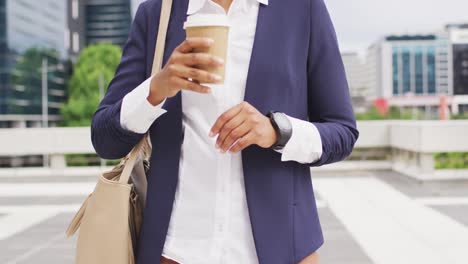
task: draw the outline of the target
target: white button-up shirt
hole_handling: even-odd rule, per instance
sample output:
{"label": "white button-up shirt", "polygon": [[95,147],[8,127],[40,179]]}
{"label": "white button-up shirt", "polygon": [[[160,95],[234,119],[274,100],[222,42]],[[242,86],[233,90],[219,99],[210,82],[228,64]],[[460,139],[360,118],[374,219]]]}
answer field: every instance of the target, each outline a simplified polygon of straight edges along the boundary
{"label": "white button-up shirt", "polygon": [[[258,263],[248,211],[245,191],[241,153],[222,153],[214,147],[216,139],[209,137],[210,129],[220,115],[232,107],[243,101],[249,65],[256,29],[259,5],[267,5],[269,0],[234,0],[227,14],[230,23],[225,83],[212,85],[212,94],[200,94],[189,91],[182,90],[182,103],[184,138],[181,151],[179,177],[172,214],[163,252],[163,256],[181,263],[195,264],[224,263],[238,263],[249,264]],[[153,106],[147,100],[151,77],[124,97],[121,112],[121,124],[125,129],[139,133],[145,133],[154,121],[167,111],[161,105]],[[322,152],[322,144],[318,130],[312,123],[290,117],[293,129],[292,137],[281,152],[283,161],[295,161],[303,163],[310,163],[320,159]],[[190,0],[187,14],[204,13],[226,14],[223,8],[210,0]]]}

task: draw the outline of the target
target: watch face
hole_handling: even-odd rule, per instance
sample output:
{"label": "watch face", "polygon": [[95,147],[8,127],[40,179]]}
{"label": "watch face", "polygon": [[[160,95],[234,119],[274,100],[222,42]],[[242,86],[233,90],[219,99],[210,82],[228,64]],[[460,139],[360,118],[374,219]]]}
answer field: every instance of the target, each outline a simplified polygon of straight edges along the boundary
{"label": "watch face", "polygon": [[292,125],[290,121],[287,116],[283,113],[278,112],[272,114],[272,119],[273,119],[272,123],[274,124],[275,129],[279,135],[278,140],[275,145],[274,148],[280,149],[284,147],[292,136]]}
{"label": "watch face", "polygon": [[291,125],[290,122],[284,114],[278,113],[279,114],[275,114],[275,121],[277,124],[280,130],[287,130],[291,129]]}

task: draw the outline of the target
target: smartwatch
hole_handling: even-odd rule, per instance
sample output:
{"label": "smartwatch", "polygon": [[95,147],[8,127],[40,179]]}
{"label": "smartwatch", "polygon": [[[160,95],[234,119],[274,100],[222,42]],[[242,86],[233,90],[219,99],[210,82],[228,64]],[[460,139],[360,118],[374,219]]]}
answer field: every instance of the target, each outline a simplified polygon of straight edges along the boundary
{"label": "smartwatch", "polygon": [[275,150],[280,150],[284,148],[290,139],[292,135],[292,125],[288,117],[283,113],[270,111],[267,115],[269,118],[274,129],[275,129],[277,136],[277,141],[271,148]]}

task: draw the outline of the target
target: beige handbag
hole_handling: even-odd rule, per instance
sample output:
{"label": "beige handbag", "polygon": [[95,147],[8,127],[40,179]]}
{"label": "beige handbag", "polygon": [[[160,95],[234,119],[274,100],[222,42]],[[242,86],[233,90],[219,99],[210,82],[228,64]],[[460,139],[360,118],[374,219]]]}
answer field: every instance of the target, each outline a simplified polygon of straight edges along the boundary
{"label": "beige handbag", "polygon": [[[66,232],[68,238],[79,229],[76,251],[76,264],[135,264],[135,256],[136,244],[141,224],[146,192],[146,176],[151,148],[148,135],[146,135],[116,167],[100,176],[94,190],[86,199],[72,220]],[[161,69],[167,29],[173,0],[163,0],[162,5],[159,30],[153,63],[153,74]]]}

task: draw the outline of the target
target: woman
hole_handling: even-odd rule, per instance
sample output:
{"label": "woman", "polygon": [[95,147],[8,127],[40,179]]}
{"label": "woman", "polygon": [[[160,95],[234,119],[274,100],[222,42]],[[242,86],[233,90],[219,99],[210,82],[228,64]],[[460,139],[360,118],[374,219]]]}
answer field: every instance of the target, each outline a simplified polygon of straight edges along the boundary
{"label": "woman", "polygon": [[[92,128],[92,141],[98,154],[105,159],[116,159],[125,156],[148,131],[153,148],[148,184],[148,193],[137,257],[138,264],[161,263],[224,263],[307,264],[318,263],[316,250],[323,244],[323,240],[310,175],[310,167],[341,161],[350,154],[358,135],[349,96],[346,78],[334,30],[323,0],[180,0],[174,1],[167,36],[163,70],[156,75],[150,76],[162,0],[149,0],[142,4],[137,12],[128,42],[125,46],[121,63],[111,84],[93,119]],[[227,14],[231,24],[227,60],[192,51],[196,48],[209,47],[213,40],[202,38],[186,39],[183,24],[189,14]],[[217,82],[221,78],[197,68],[201,65],[221,66],[226,65],[226,79],[224,84],[204,85],[199,84]]]}

